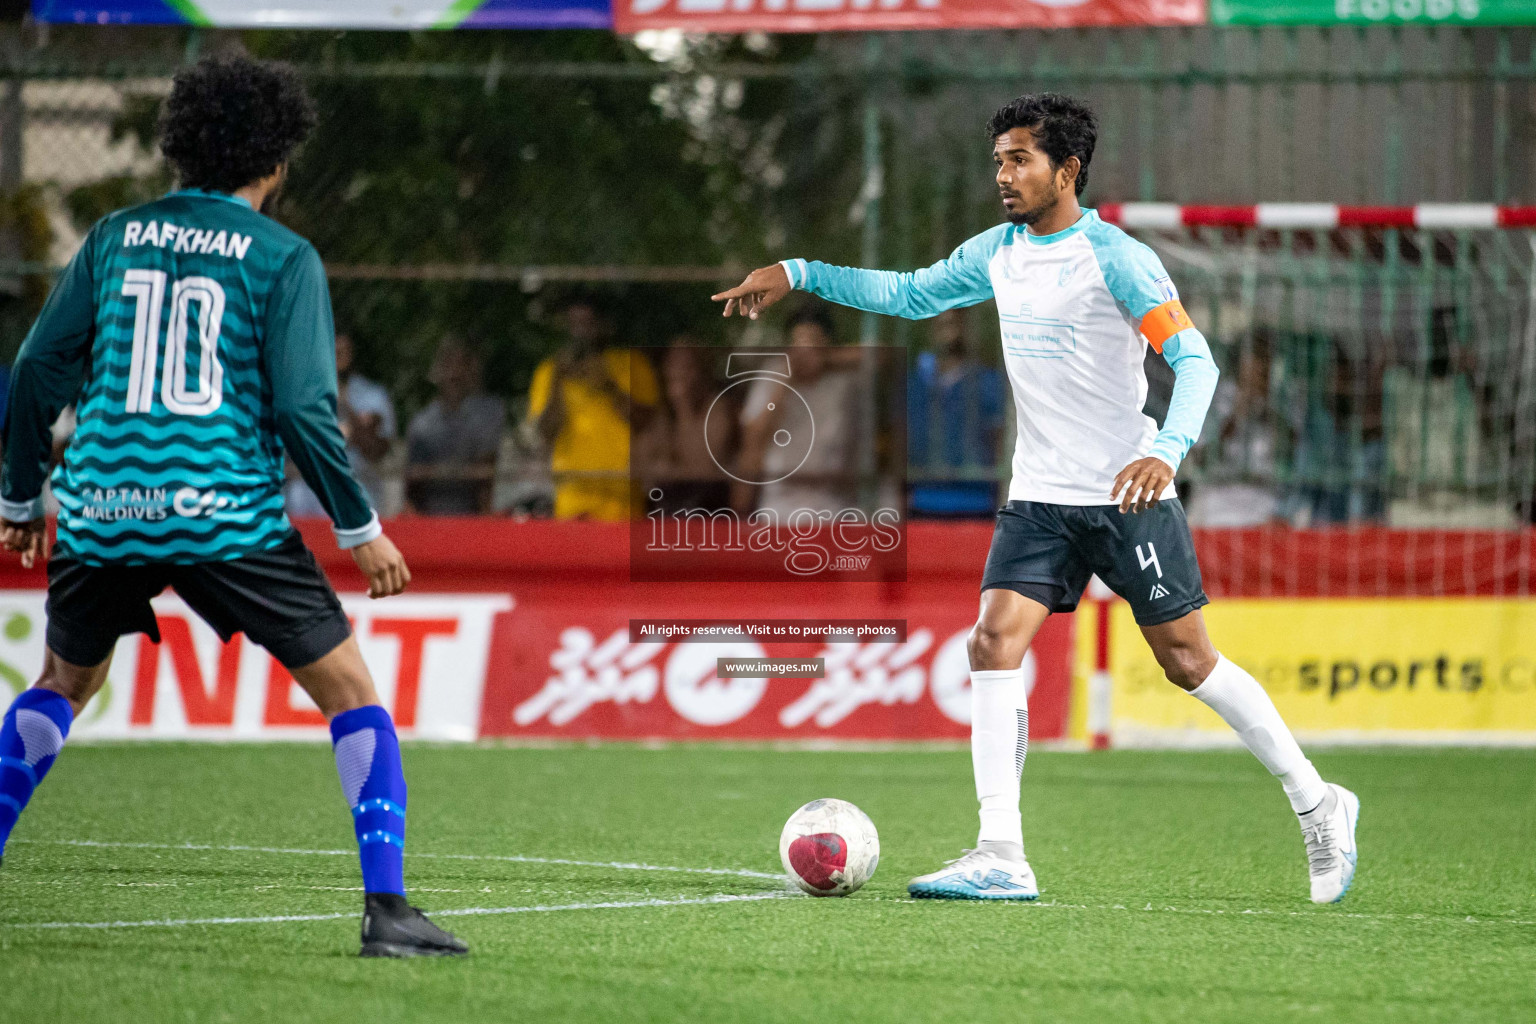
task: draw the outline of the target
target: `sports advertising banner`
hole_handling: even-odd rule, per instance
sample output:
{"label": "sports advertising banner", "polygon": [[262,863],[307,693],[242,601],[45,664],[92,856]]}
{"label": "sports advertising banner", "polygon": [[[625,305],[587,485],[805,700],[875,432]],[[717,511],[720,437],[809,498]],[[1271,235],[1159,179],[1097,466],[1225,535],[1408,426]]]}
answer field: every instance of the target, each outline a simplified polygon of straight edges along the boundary
{"label": "sports advertising banner", "polygon": [[512,28],[611,28],[612,18],[609,0],[33,0],[33,14],[39,21],[97,24],[186,24],[211,27],[253,27],[399,29]]}
{"label": "sports advertising banner", "polygon": [[1528,0],[1211,0],[1211,20],[1217,24],[1401,24],[1502,25],[1536,24],[1536,4]]}
{"label": "sports advertising banner", "polygon": [[[286,671],[263,650],[238,635],[227,645],[176,597],[167,594],[153,602],[163,641],[158,646],[141,636],[126,637],[118,644],[105,688],[77,722],[71,736],[99,738],[195,738],[216,739],[327,738],[325,719]],[[382,698],[404,735],[441,740],[476,739],[493,622],[513,604],[507,595],[407,595],[380,604],[359,594],[343,595],[343,603]],[[44,591],[0,590],[0,679],[13,691],[29,685],[42,661],[44,646]]]}
{"label": "sports advertising banner", "polygon": [[[1218,600],[1205,610],[1211,634],[1221,652],[1253,674],[1266,688],[1285,720],[1298,734],[1354,740],[1416,739],[1449,741],[1536,736],[1536,602],[1487,598],[1444,599]],[[1215,713],[1167,683],[1123,604],[1112,615],[1113,732],[1116,743],[1228,740],[1232,734]]]}
{"label": "sports advertising banner", "polygon": [[[414,579],[407,595],[372,602],[359,592],[363,580],[322,522],[301,523],[309,545],[338,589],[384,703],[404,737],[444,740],[503,738],[964,740],[969,734],[969,681],[965,642],[977,608],[977,583],[990,535],[989,523],[914,528],[919,553],[907,583],[695,584],[630,583],[626,525],[416,518],[390,524],[390,533],[410,560]],[[265,651],[241,637],[226,645],[176,597],[167,593],[154,602],[163,642],[158,646],[137,635],[119,641],[106,688],[83,714],[72,736],[123,739],[329,739],[326,724],[305,694]],[[0,699],[30,684],[42,662],[44,647],[42,572],[23,573],[13,558],[0,559]],[[1063,738],[1068,726],[1073,619],[1057,616],[1035,641],[1028,658],[1032,738]],[[678,640],[678,622],[729,622],[751,631],[752,639]],[[861,640],[787,639],[853,620],[872,627]],[[771,679],[738,664],[763,658],[812,663],[814,672],[783,672]],[[666,639],[633,641],[658,623]]]}
{"label": "sports advertising banner", "polygon": [[1204,23],[1206,16],[1206,0],[613,0],[615,27],[621,34],[656,28],[681,28],[698,31],[736,32],[749,31],[788,32],[969,28],[1059,28],[1093,26],[1179,25]]}
{"label": "sports advertising banner", "polygon": [[[632,642],[625,608],[595,606],[570,592],[520,600],[487,691],[480,727],[483,736],[795,740],[823,739],[908,740],[966,739],[970,732],[970,689],[966,642],[975,614],[974,585],[922,595],[922,600],[886,610],[908,620],[902,642],[780,642],[752,639],[711,642]],[[1031,688],[1030,733],[1036,739],[1065,736],[1070,688],[1071,617],[1054,617],[1034,642],[1025,662],[1026,682]],[[842,616],[836,602],[797,605],[793,600],[702,584],[679,614],[690,616],[730,608],[732,617]],[[748,661],[761,658],[819,660],[822,678],[719,678],[721,659]]]}

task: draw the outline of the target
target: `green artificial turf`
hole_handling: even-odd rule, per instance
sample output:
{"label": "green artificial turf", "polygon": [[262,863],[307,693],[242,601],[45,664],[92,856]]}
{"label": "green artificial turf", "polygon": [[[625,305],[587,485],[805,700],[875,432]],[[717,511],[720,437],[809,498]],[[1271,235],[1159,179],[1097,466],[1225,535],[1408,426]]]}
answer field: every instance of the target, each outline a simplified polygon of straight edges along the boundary
{"label": "green artificial turf", "polygon": [[[544,910],[439,919],[474,946],[467,960],[368,962],[355,957],[360,878],[353,855],[163,848],[174,843],[350,851],[351,830],[328,749],[318,745],[83,745],[67,749],[22,820],[0,870],[0,1021],[899,1021],[1516,1021],[1536,1018],[1536,752],[1441,750],[1321,752],[1322,773],[1361,794],[1360,873],[1344,905],[1311,906],[1299,832],[1277,784],[1245,753],[1031,753],[1025,776],[1025,840],[1043,892],[1037,905],[907,901],[904,882],[954,856],[975,837],[974,795],[965,751],[813,752],[703,746],[527,749],[407,746],[410,812],[407,876],[415,901],[430,910],[689,900],[783,893],[773,877],[424,855],[546,858],[776,873],[778,832],[789,813],[812,797],[839,796],[864,807],[881,830],[882,860],[874,881],[846,900],[786,895],[713,904]],[[23,923],[112,922],[342,913],[340,920],[108,928],[22,928]],[[85,847],[75,840],[164,845]]]}

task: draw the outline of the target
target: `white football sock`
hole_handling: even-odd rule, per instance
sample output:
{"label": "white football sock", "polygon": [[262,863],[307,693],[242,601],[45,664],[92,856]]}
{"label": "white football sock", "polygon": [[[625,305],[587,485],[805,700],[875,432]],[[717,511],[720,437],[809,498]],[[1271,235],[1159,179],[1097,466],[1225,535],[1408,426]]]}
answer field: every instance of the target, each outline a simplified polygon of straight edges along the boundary
{"label": "white football sock", "polygon": [[1022,827],[1020,807],[1020,779],[1027,751],[1028,720],[1027,695],[1022,667],[1014,670],[972,671],[970,677],[972,688],[972,755],[977,794],[980,802],[980,827],[978,843],[999,842],[1022,844]]}
{"label": "white football sock", "polygon": [[1294,810],[1299,814],[1315,808],[1327,795],[1326,785],[1315,768],[1303,753],[1263,687],[1247,671],[1220,655],[1217,664],[1206,680],[1191,693],[1219,714],[1236,733],[1245,745],[1281,783]]}

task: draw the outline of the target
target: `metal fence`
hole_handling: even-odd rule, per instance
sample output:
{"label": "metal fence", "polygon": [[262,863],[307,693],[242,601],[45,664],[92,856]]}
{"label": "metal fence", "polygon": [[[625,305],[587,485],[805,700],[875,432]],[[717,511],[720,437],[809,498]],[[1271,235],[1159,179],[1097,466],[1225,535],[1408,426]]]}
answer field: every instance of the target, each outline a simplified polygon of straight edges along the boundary
{"label": "metal fence", "polygon": [[[1527,29],[1175,29],[702,38],[646,36],[631,44],[579,33],[464,33],[441,37],[56,29],[0,32],[0,353],[13,352],[49,280],[97,213],[160,191],[169,181],[152,145],[153,112],[178,64],[199,52],[234,43],[297,62],[321,99],[323,126],[288,212],[328,258],[339,315],[359,338],[363,368],[391,388],[404,419],[431,396],[425,371],[437,338],[461,323],[489,343],[491,386],[518,407],[535,363],[562,340],[551,311],[574,286],[604,294],[623,323],[622,342],[654,346],[682,332],[704,341],[731,340],[706,295],[740,269],[791,254],[895,268],[927,264],[996,220],[990,153],[980,128],[999,102],[1025,90],[1053,89],[1085,95],[1102,117],[1101,144],[1091,167],[1090,203],[1137,199],[1221,203],[1308,200],[1365,204],[1435,201],[1536,202],[1536,35]],[[1253,487],[1253,506],[1299,522],[1367,519],[1419,524],[1510,524],[1532,497],[1530,240],[1525,232],[1348,231],[1147,233],[1212,338],[1227,381],[1201,448],[1188,464],[1195,506]],[[615,156],[602,134],[630,124],[625,145],[666,147],[636,157],[681,183],[632,207],[592,191],[639,172],[592,167]],[[934,446],[912,477],[1000,481],[1008,460],[948,460]],[[870,317],[845,325],[863,338],[930,348],[932,327]],[[969,324],[982,362],[995,361],[995,325],[979,314]],[[537,452],[504,465],[502,494],[515,492]],[[455,148],[454,134],[476,134],[478,148]]]}

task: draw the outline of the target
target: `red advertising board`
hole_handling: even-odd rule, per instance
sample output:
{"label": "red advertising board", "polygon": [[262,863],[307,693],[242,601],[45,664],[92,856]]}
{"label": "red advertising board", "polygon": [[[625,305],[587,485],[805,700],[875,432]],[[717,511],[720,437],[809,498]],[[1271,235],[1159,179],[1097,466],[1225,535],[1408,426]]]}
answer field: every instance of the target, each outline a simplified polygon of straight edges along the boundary
{"label": "red advertising board", "polygon": [[[341,596],[382,696],[404,736],[441,739],[492,737],[934,740],[968,737],[969,687],[964,642],[977,608],[979,576],[990,538],[990,524],[913,525],[906,583],[638,584],[629,582],[629,531],[624,525],[408,518],[387,527],[412,564],[411,592],[376,603],[363,596],[363,580],[322,522],[300,526]],[[173,595],[155,600],[164,644],[129,636],[121,642],[104,692],[77,724],[82,738],[327,739],[325,721],[290,677],[262,650],[239,636],[226,646]],[[905,634],[898,642],[630,642],[631,619],[902,621]],[[0,682],[23,686],[42,662],[43,576],[6,559],[0,566]],[[1057,616],[1036,641],[1029,656],[1032,737],[1054,739],[1067,731],[1072,619]],[[824,679],[717,678],[717,658],[824,658]]]}
{"label": "red advertising board", "polygon": [[1205,23],[1206,0],[614,0],[615,29],[623,34],[649,29],[678,28],[704,32],[790,32],[980,28],[1059,28],[1092,26],[1185,25]]}
{"label": "red advertising board", "polygon": [[[908,529],[908,577],[906,582],[868,583],[690,584],[629,582],[628,529],[605,524],[489,521],[454,524],[419,520],[394,523],[390,531],[411,558],[415,579],[433,589],[506,594],[512,608],[498,616],[488,661],[478,733],[487,737],[932,740],[968,737],[969,697],[964,642],[977,610],[980,573],[991,537],[991,524],[912,524]],[[906,620],[906,639],[900,643],[676,642],[630,643],[630,622],[643,619]],[[1072,618],[1056,616],[1036,641],[1028,663],[1032,680],[1031,733],[1037,739],[1066,735],[1070,688]],[[718,657],[824,657],[825,679],[719,679],[714,676]],[[351,573],[344,556],[331,550],[322,560],[339,582]]]}

